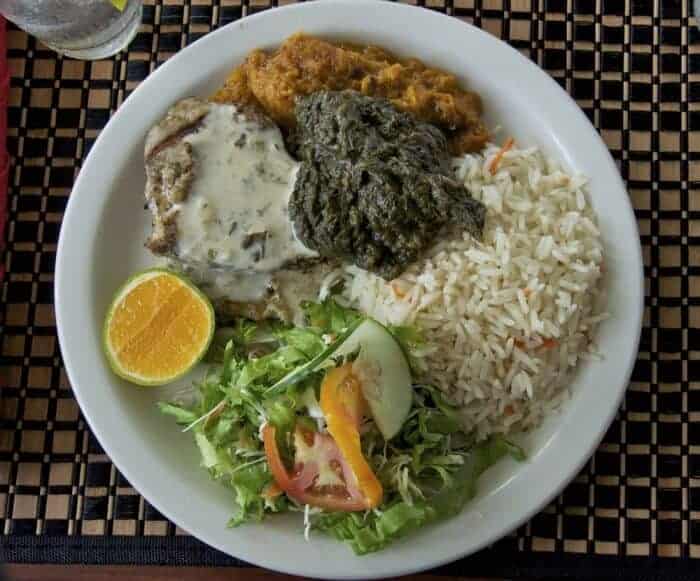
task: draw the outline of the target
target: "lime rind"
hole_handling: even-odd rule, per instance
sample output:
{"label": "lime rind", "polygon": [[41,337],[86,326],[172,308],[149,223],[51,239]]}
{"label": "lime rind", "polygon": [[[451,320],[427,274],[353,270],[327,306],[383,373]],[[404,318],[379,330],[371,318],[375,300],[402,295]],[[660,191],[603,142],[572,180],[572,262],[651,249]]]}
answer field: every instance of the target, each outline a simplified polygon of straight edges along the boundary
{"label": "lime rind", "polygon": [[110,0],[112,5],[119,11],[122,12],[125,8],[128,0]]}
{"label": "lime rind", "polygon": [[[188,279],[179,273],[162,267],[154,267],[134,274],[118,289],[107,311],[102,332],[103,350],[110,367],[115,374],[133,384],[144,387],[153,387],[167,384],[176,381],[188,373],[201,361],[208,350],[213,339],[215,328],[215,318],[213,306],[207,296]],[[109,326],[116,308],[127,294],[137,285],[162,274],[166,274],[174,277],[188,287],[208,308],[210,324],[209,335],[202,348],[193,359],[192,363],[172,376],[167,378],[151,379],[147,377],[125,371],[114,355],[109,340]]]}

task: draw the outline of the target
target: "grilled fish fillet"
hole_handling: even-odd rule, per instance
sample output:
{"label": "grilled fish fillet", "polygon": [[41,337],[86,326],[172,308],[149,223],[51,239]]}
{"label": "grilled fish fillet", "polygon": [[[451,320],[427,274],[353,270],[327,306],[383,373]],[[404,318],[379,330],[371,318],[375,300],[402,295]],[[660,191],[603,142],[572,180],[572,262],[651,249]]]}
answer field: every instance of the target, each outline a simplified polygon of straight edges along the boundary
{"label": "grilled fish fillet", "polygon": [[330,268],[328,264],[320,264],[316,254],[297,239],[288,216],[288,203],[298,170],[298,163],[288,155],[279,129],[262,116],[241,110],[235,106],[211,103],[195,98],[188,98],[175,104],[147,134],[144,153],[146,174],[145,197],[152,216],[152,231],[145,244],[154,254],[166,258],[172,267],[185,273],[209,295],[220,313],[245,316],[256,319],[270,317],[291,320],[297,316],[299,301],[315,298],[320,280]]}

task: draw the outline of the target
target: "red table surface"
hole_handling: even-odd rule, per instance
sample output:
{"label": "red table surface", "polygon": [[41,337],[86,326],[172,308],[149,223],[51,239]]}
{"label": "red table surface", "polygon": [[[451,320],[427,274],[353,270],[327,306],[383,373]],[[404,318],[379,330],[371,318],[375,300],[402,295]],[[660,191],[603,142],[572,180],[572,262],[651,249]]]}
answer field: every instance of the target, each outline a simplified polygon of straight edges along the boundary
{"label": "red table surface", "polygon": [[[6,30],[4,18],[0,16],[0,257],[4,249],[5,239],[5,229],[7,206],[7,182],[9,162],[6,145],[7,123],[7,103],[9,87],[9,73],[7,65],[6,50]],[[4,260],[0,260],[0,279],[1,281],[4,273]]]}

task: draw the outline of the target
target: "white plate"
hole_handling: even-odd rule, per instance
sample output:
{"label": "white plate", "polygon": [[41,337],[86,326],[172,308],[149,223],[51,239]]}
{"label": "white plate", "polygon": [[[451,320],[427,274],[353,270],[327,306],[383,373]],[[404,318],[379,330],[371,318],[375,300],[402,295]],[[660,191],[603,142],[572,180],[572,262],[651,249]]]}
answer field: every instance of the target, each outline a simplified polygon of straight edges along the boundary
{"label": "white plate", "polygon": [[[245,18],[210,34],[167,61],[126,100],[96,141],[78,177],[63,220],[56,267],[56,311],[62,355],[76,397],[95,435],[121,472],[164,515],[203,541],[231,555],[262,566],[294,574],[327,578],[363,578],[399,575],[437,566],[478,550],[506,534],[542,508],[574,476],[594,450],[614,416],[629,379],[638,346],[643,298],[641,251],[635,218],[622,182],[607,149],[582,112],[549,76],[507,45],[474,27],[431,11],[391,3],[347,0],[294,5]],[[460,515],[408,538],[379,553],[356,558],[347,546],[316,534],[309,543],[304,541],[300,517],[272,517],[262,524],[226,529],[231,507],[230,492],[213,482],[198,465],[199,459],[190,435],[181,433],[171,420],[161,416],[152,404],[166,394],[163,389],[139,389],[120,380],[109,371],[102,354],[100,333],[105,310],[116,289],[129,275],[153,262],[143,246],[150,218],[143,209],[144,170],[142,157],[144,134],[176,100],[193,95],[208,96],[252,48],[273,47],[290,34],[303,29],[307,33],[380,45],[454,72],[483,96],[490,125],[500,125],[521,144],[536,144],[591,178],[590,191],[606,244],[611,319],[601,327],[598,339],[606,360],[582,367],[573,388],[574,396],[565,409],[529,438],[530,460],[522,466],[506,460],[482,477],[479,496]]]}

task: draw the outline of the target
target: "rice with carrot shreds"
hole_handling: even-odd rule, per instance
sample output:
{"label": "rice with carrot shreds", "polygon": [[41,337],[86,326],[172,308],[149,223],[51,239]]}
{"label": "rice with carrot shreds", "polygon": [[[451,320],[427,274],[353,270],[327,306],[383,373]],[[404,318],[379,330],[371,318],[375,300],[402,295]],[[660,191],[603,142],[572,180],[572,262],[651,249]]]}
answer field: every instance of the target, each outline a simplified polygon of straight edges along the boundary
{"label": "rice with carrot shreds", "polygon": [[401,277],[389,282],[354,266],[345,269],[345,300],[381,322],[397,325],[413,325],[420,330],[420,340],[413,350],[414,361],[425,381],[436,384],[462,406],[465,426],[482,439],[492,433],[532,428],[540,423],[547,412],[556,408],[567,398],[572,372],[579,359],[596,356],[592,340],[598,323],[604,319],[603,248],[594,214],[586,198],[584,176],[567,174],[560,166],[536,149],[516,149],[511,139],[502,148],[490,144],[482,154],[471,154],[455,160],[455,171],[472,195],[487,206],[487,220],[482,240],[477,242],[465,234],[437,244],[422,261],[411,266]]}

